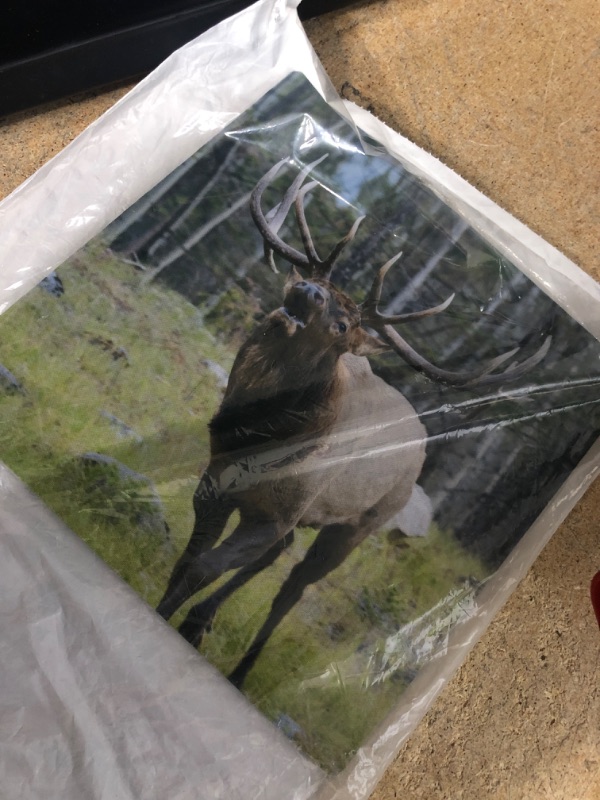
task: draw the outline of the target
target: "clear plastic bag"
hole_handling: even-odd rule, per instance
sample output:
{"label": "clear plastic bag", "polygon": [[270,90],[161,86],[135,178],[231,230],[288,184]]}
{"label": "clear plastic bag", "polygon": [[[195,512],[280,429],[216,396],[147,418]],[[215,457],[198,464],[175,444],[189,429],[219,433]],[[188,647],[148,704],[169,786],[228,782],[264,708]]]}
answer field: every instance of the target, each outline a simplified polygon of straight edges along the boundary
{"label": "clear plastic bag", "polygon": [[[11,664],[3,717],[8,792],[35,796],[137,797],[367,797],[389,761],[598,470],[600,291],[574,265],[430,156],[333,94],[297,21],[293,3],[262,2],[220,25],[177,53],[0,206],[2,308],[0,398],[5,426],[0,441],[3,541],[4,663]],[[137,596],[179,624],[190,642],[202,639],[201,658]],[[134,588],[134,593],[80,542],[71,529]],[[243,688],[257,712],[205,659]],[[353,233],[333,264],[326,259],[350,229]],[[401,252],[384,277],[379,301],[375,276]],[[195,527],[188,562],[175,567]],[[11,469],[44,501],[34,498]]]}

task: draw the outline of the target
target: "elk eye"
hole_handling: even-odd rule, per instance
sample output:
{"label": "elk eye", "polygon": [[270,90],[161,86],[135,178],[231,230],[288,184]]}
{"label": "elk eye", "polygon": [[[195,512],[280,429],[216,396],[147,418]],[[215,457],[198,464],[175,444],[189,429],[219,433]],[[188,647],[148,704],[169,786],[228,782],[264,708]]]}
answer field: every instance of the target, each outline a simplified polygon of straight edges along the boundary
{"label": "elk eye", "polygon": [[341,334],[342,334],[346,333],[347,329],[347,325],[343,322],[339,322],[341,323],[338,323],[338,329]]}

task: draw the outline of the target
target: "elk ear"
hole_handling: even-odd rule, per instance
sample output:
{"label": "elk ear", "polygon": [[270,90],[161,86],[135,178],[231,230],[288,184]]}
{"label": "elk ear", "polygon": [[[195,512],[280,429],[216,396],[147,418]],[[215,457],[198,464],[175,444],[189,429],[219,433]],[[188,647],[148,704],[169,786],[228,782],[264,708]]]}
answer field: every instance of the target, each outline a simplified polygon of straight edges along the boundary
{"label": "elk ear", "polygon": [[285,288],[287,289],[294,284],[304,279],[295,266],[292,266],[288,275],[286,279]]}
{"label": "elk ear", "polygon": [[386,343],[377,337],[369,333],[361,327],[355,328],[352,344],[350,351],[355,355],[360,356],[373,355],[387,351],[390,349]]}

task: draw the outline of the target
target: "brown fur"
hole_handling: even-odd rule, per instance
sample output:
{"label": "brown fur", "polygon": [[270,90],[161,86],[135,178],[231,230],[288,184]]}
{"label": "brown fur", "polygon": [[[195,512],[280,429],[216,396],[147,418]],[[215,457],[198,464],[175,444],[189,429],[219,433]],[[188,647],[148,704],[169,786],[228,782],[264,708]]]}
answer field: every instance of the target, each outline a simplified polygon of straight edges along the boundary
{"label": "brown fur", "polygon": [[[296,568],[276,598],[267,623],[232,680],[240,684],[273,629],[300,596],[303,588],[340,564],[352,549],[406,505],[419,475],[424,457],[425,430],[405,397],[373,374],[364,354],[382,349],[381,343],[360,327],[360,312],[354,302],[325,279],[304,280],[294,268],[286,284],[283,306],[267,316],[238,351],[221,407],[211,422],[211,460],[195,495],[196,524],[188,547],[176,566],[158,611],[167,618],[189,597],[230,569],[240,570],[208,599],[194,607],[179,630],[195,645],[211,622],[218,605],[233,591],[274,560],[288,542],[297,523],[322,528],[315,544],[320,556],[316,562],[309,556]],[[241,522],[227,540],[215,547],[230,513],[238,508]]]}

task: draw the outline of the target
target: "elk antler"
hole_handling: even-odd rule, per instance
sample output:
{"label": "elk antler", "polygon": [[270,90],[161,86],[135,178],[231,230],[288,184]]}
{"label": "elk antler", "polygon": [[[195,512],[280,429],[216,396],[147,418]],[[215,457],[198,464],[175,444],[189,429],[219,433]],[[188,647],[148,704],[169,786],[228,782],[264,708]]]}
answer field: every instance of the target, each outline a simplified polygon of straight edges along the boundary
{"label": "elk antler", "polygon": [[[265,259],[274,272],[278,271],[274,261],[274,253],[281,255],[285,260],[298,267],[309,269],[312,276],[329,279],[335,262],[344,248],[354,237],[358,228],[364,217],[358,217],[350,230],[333,248],[325,259],[321,259],[316,251],[306,219],[304,207],[304,201],[306,194],[319,184],[315,181],[302,185],[310,171],[327,157],[326,154],[303,168],[289,187],[280,203],[265,215],[262,209],[262,195],[285,164],[289,163],[287,159],[283,159],[272,167],[258,182],[251,195],[250,204],[251,215],[264,241]],[[293,203],[295,213],[305,252],[303,253],[284,242],[277,234]]]}
{"label": "elk antler", "polygon": [[376,276],[366,299],[360,306],[362,326],[370,327],[405,361],[416,369],[434,380],[455,386],[477,386],[498,384],[522,376],[540,362],[545,356],[550,346],[552,337],[548,336],[541,347],[531,356],[519,364],[513,363],[501,372],[497,372],[498,368],[515,355],[520,348],[515,348],[493,359],[481,370],[456,372],[443,369],[432,364],[414,350],[398,332],[391,326],[440,313],[447,308],[454,298],[454,294],[441,304],[421,311],[391,316],[387,316],[379,311],[378,307],[385,275],[402,254],[398,254],[381,267]]}

